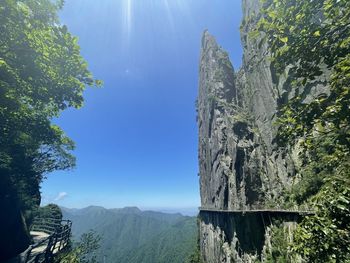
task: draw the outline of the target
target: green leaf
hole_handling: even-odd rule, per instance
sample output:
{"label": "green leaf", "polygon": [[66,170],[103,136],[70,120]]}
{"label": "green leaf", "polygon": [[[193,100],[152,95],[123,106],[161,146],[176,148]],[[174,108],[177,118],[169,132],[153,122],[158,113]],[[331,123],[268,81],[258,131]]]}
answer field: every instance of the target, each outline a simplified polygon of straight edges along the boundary
{"label": "green leaf", "polygon": [[318,30],[314,32],[313,35],[314,36],[319,37],[320,35],[320,31]]}
{"label": "green leaf", "polygon": [[281,37],[279,38],[281,42],[286,43],[288,42],[288,37]]}

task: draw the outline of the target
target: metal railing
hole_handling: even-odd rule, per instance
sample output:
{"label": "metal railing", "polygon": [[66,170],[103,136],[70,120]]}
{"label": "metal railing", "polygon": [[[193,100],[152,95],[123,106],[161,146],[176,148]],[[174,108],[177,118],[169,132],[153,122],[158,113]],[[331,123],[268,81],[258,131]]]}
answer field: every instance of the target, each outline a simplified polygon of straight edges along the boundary
{"label": "metal railing", "polygon": [[22,253],[22,262],[31,263],[47,263],[52,262],[53,256],[57,253],[64,249],[69,243],[71,231],[72,222],[69,220],[59,220],[51,218],[35,218],[30,229],[29,230],[47,234],[48,236],[38,240],[37,242],[29,246],[26,251]]}

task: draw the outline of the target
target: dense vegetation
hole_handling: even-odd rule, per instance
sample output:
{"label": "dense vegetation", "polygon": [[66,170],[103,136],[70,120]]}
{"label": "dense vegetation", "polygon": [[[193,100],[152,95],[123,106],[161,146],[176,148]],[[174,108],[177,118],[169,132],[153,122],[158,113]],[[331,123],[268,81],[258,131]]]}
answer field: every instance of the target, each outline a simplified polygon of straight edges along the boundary
{"label": "dense vegetation", "polygon": [[[280,147],[296,147],[300,149],[300,158],[302,162],[299,172],[301,179],[295,186],[289,198],[300,204],[307,203],[312,205],[316,210],[316,215],[305,218],[296,231],[294,241],[292,245],[293,250],[309,262],[348,262],[350,257],[350,172],[349,168],[350,138],[350,43],[350,0],[319,0],[315,1],[289,0],[270,0],[264,2],[263,14],[256,28],[257,32],[263,31],[265,39],[270,47],[272,66],[276,72],[279,80],[287,77],[281,97],[278,121],[280,126],[278,135]],[[311,90],[315,97],[311,99],[309,94]]]}
{"label": "dense vegetation", "polygon": [[[70,152],[74,147],[73,143],[58,126],[52,124],[51,120],[68,107],[80,107],[83,102],[82,93],[86,85],[93,85],[93,80],[85,62],[81,57],[76,38],[69,33],[66,26],[61,26],[56,15],[62,4],[61,1],[55,2],[47,0],[35,1],[21,1],[7,0],[1,2],[0,9],[0,115],[0,165],[1,173],[9,177],[23,195],[32,194],[33,189],[37,189],[37,183],[41,181],[46,173],[59,169],[71,168],[74,164],[74,159]],[[27,202],[31,202],[32,198],[28,198]],[[26,207],[26,203],[22,204]]]}
{"label": "dense vegetation", "polygon": [[35,216],[41,219],[49,219],[62,220],[63,214],[62,216],[62,212],[59,206],[55,204],[48,204],[48,205],[41,207],[39,207],[39,208],[35,214]]}
{"label": "dense vegetation", "polygon": [[105,209],[101,207],[89,207],[84,209],[76,210],[62,208],[64,217],[73,221],[73,236],[76,241],[82,234],[92,229],[101,237],[100,246],[96,253],[97,262],[103,262],[104,257],[107,262],[122,262],[137,263],[142,262],[157,263],[170,262],[168,263],[184,262],[196,248],[197,240],[197,225],[195,217],[186,217],[179,214],[167,214],[148,211],[142,212],[136,208],[112,209]]}
{"label": "dense vegetation", "polygon": [[[9,220],[21,221],[20,214],[24,215],[27,222],[33,217],[32,213],[38,206],[40,202],[39,184],[46,174],[55,170],[72,168],[76,162],[71,154],[74,144],[57,125],[52,124],[52,118],[58,117],[60,112],[70,107],[80,108],[83,103],[83,92],[86,86],[90,86],[101,83],[93,80],[86,63],[80,55],[77,39],[69,33],[66,26],[60,25],[57,13],[62,7],[64,1],[38,0],[2,0],[0,4],[0,172],[1,176],[0,193],[0,205],[6,211],[13,212],[13,217],[9,216]],[[20,227],[17,225],[13,231],[19,231]]]}

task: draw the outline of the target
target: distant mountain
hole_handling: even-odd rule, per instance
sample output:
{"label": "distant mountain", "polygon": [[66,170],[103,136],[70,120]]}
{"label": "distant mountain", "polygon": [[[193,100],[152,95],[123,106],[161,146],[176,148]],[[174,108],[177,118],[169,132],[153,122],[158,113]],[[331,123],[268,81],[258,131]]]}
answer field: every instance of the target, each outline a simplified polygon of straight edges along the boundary
{"label": "distant mountain", "polygon": [[92,229],[101,236],[101,247],[98,252],[98,258],[99,262],[103,262],[104,257],[106,263],[183,263],[195,249],[197,240],[197,230],[196,217],[184,216],[180,214],[171,214],[149,211],[142,211],[136,207],[129,207],[118,209],[106,209],[102,207],[94,206],[90,206],[82,209],[70,209],[62,207],[63,218],[72,220],[73,224],[72,233],[74,239],[79,239],[80,235]]}

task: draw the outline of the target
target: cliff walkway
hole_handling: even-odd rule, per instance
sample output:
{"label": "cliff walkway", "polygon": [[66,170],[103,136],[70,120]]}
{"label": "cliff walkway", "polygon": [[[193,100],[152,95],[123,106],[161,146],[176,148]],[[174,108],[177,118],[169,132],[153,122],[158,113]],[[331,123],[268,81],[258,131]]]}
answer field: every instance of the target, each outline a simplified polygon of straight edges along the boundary
{"label": "cliff walkway", "polygon": [[199,207],[199,211],[207,212],[228,213],[244,214],[253,213],[264,213],[285,214],[289,214],[289,215],[293,214],[302,216],[313,215],[315,214],[315,211],[307,207],[297,207],[289,208],[275,207],[271,208],[267,207],[258,207],[247,209],[223,209],[213,208]]}
{"label": "cliff walkway", "polygon": [[33,240],[33,244],[29,246],[27,250],[23,252],[21,256],[22,262],[29,263],[47,263],[52,262],[54,255],[66,248],[69,242],[70,235],[71,231],[72,222],[69,220],[59,220],[51,218],[36,218],[33,223],[30,230],[31,235]]}

